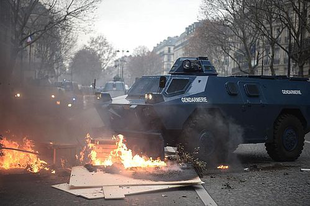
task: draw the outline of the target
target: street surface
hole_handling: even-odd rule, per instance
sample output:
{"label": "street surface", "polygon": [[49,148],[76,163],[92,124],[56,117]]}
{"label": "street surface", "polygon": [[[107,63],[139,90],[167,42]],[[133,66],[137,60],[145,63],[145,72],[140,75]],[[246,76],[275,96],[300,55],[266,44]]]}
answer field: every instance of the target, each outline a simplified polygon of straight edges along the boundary
{"label": "street surface", "polygon": [[[300,158],[296,162],[279,163],[274,162],[270,159],[265,150],[263,144],[251,145],[240,145],[233,155],[233,160],[228,171],[220,171],[216,169],[211,169],[207,171],[205,176],[202,180],[206,183],[203,185],[218,205],[310,205],[310,172],[301,172],[299,168],[310,168],[310,143],[305,143],[304,149]],[[101,199],[93,200],[89,200],[79,197],[51,188],[51,185],[61,183],[68,182],[69,176],[69,172],[61,172],[55,175],[43,174],[21,174],[20,171],[15,174],[10,174],[0,173],[0,201],[1,205],[204,205],[192,187],[128,196],[123,200],[107,200]],[[305,140],[310,141],[310,135],[308,135]],[[244,171],[244,168],[249,168],[249,171]]]}

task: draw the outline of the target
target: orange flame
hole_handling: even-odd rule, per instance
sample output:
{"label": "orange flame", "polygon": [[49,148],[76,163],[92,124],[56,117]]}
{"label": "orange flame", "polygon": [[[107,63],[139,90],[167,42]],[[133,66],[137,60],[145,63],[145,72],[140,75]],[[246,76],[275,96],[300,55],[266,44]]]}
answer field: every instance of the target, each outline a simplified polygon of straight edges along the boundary
{"label": "orange flame", "polygon": [[[138,154],[134,155],[133,154],[131,150],[127,148],[126,144],[124,143],[124,139],[123,135],[118,135],[117,137],[113,137],[114,140],[116,140],[116,149],[113,149],[108,156],[109,157],[103,158],[98,158],[96,150],[95,145],[90,143],[91,139],[89,135],[87,135],[86,140],[87,144],[88,142],[87,148],[89,148],[90,152],[88,156],[90,159],[90,163],[94,165],[112,166],[113,164],[118,163],[122,164],[125,169],[136,167],[138,168],[155,167],[162,167],[167,166],[165,162],[158,159],[154,160],[145,156],[139,156]],[[81,156],[80,160],[82,160],[85,155],[86,148],[85,146],[82,152],[81,151]]]}
{"label": "orange flame", "polygon": [[[8,170],[8,169],[19,168],[27,169],[27,171],[34,173],[36,173],[43,169],[48,170],[47,163],[44,161],[39,159],[37,155],[35,154],[27,153],[19,151],[3,149],[2,154],[3,152],[3,156],[0,156],[0,168]],[[33,142],[25,137],[23,140],[23,144],[21,144],[21,145],[16,142],[3,138],[0,142],[3,146],[3,148],[9,148],[18,149],[31,152],[37,152],[33,150],[34,145]]]}
{"label": "orange flame", "polygon": [[229,169],[229,166],[223,165],[221,165],[216,168],[220,169]]}

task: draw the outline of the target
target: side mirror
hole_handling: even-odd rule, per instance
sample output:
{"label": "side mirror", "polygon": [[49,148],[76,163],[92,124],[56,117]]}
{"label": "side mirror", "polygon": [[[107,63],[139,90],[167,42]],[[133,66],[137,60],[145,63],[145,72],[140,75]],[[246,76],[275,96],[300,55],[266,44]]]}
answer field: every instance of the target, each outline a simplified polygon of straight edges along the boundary
{"label": "side mirror", "polygon": [[160,78],[159,85],[160,88],[165,88],[166,82],[167,81],[165,76],[161,76]]}

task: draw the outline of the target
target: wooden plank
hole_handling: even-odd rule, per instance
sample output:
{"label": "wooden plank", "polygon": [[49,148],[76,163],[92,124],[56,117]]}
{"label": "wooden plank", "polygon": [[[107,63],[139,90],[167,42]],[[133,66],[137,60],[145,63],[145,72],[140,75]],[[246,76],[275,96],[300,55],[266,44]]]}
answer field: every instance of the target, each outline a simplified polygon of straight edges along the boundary
{"label": "wooden plank", "polygon": [[201,184],[199,185],[195,185],[193,186],[198,195],[204,204],[204,205],[209,206],[217,206],[217,205],[210,195],[209,194],[204,188]]}
{"label": "wooden plank", "polygon": [[189,184],[187,185],[196,184],[200,184],[202,183],[201,179],[197,176],[194,178],[189,180],[175,181],[155,181],[140,179],[136,179],[118,174],[113,174],[101,172],[90,172],[85,168],[82,166],[78,166],[72,168],[69,184],[72,187],[88,187],[111,186],[118,186],[141,185],[172,185]]}
{"label": "wooden plank", "polygon": [[95,148],[96,152],[98,149],[98,151],[103,150],[109,150],[107,149],[113,150],[117,148],[117,146],[115,145],[96,145]]}
{"label": "wooden plank", "polygon": [[103,187],[103,191],[105,198],[106,199],[124,199],[125,197],[124,190],[118,186],[105,186]]}

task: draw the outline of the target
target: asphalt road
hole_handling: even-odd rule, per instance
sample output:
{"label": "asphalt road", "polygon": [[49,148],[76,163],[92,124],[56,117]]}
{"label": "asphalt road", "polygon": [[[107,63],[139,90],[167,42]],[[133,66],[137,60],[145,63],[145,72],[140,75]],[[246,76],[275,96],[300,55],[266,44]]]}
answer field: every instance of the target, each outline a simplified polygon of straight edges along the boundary
{"label": "asphalt road", "polygon": [[[233,155],[233,160],[228,171],[220,171],[216,169],[209,169],[203,179],[205,188],[218,205],[310,205],[310,172],[301,172],[299,168],[310,168],[310,143],[305,143],[304,151],[299,159],[295,162],[283,163],[277,163],[272,161],[267,154],[264,148],[263,144],[249,145],[240,145]],[[0,205],[106,205],[203,205],[195,191],[190,187],[184,188],[138,195],[128,196],[123,200],[106,200],[102,199],[92,200],[88,200],[51,188],[51,185],[61,183],[68,182],[69,177],[67,173],[60,173],[54,176],[43,174],[10,174],[0,173]],[[308,135],[305,140],[310,141],[310,136]],[[249,168],[249,171],[244,171],[244,168]]]}

